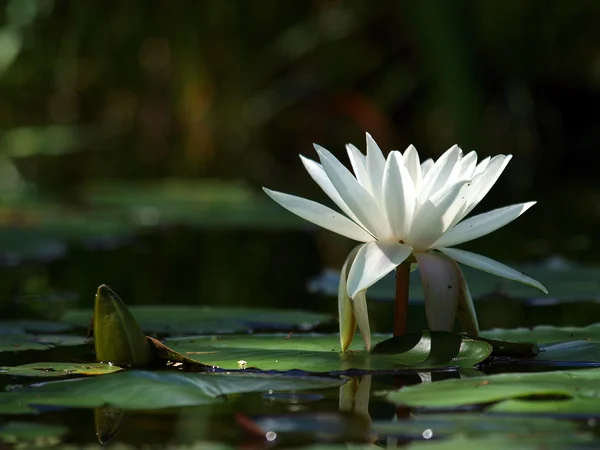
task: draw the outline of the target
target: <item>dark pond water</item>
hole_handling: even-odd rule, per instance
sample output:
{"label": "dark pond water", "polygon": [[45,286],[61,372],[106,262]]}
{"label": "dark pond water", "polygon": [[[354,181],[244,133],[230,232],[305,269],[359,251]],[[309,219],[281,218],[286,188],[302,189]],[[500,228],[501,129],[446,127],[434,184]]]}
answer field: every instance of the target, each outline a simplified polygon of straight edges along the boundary
{"label": "dark pond water", "polygon": [[[313,444],[376,444],[385,448],[445,438],[449,448],[461,448],[460,439],[487,439],[492,428],[494,445],[505,445],[523,432],[513,414],[486,412],[489,403],[438,408],[409,407],[391,402],[383,393],[419,384],[501,373],[531,373],[578,368],[577,362],[537,364],[496,357],[470,369],[400,370],[377,373],[348,372],[343,386],[295,391],[272,391],[264,387],[256,392],[227,395],[217,404],[129,411],[86,408],[66,408],[50,404],[36,407],[37,414],[5,413],[0,417],[0,437],[7,442],[26,442],[41,447],[80,448],[97,446],[98,416],[104,417],[104,433],[113,448],[212,448],[216,443],[246,448],[295,447]],[[322,272],[323,249],[313,234],[302,231],[192,231],[178,227],[144,233],[137,240],[100,249],[81,246],[71,249],[67,257],[34,259],[1,269],[2,319],[53,319],[72,308],[91,308],[98,284],[109,284],[129,306],[167,304],[269,307],[303,309],[336,315],[336,299],[307,291],[307,283]],[[476,303],[483,328],[533,327],[537,325],[585,326],[596,322],[595,302],[572,303],[567,310],[562,302],[535,303],[499,297]],[[595,448],[600,412],[586,411],[579,414],[574,410],[528,415],[524,419],[533,429],[532,447],[561,435],[580,448]],[[83,363],[95,361],[92,344],[39,350],[0,352],[0,366],[14,366],[42,361]],[[390,302],[370,302],[375,330],[385,332],[390,328]],[[0,387],[8,391],[49,379],[0,375]],[[416,303],[410,310],[412,330],[424,329],[424,310]],[[16,441],[10,427],[14,422],[51,426],[47,429],[27,428]],[[318,326],[316,331],[323,333],[336,332],[335,322]],[[553,430],[553,424],[570,424],[568,430]],[[78,328],[68,333],[85,335],[85,328]],[[337,260],[330,253],[324,259]]]}

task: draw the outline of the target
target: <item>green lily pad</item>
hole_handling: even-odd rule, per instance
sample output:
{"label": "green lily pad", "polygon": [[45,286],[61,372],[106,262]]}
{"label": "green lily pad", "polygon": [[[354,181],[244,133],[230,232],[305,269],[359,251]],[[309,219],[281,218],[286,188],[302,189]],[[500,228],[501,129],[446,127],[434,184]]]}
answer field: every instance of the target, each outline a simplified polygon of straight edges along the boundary
{"label": "green lily pad", "polygon": [[543,413],[559,413],[600,415],[600,369],[586,369],[575,371],[562,371],[538,373],[516,373],[448,380],[432,383],[410,386],[388,394],[387,399],[394,403],[415,407],[448,408],[492,403],[488,411]]}
{"label": "green lily pad", "polygon": [[[287,330],[308,330],[318,325],[332,320],[331,315],[295,310],[261,309],[257,308],[229,307],[224,308],[204,306],[199,307],[178,305],[169,306],[133,306],[129,309],[145,332],[172,335],[208,333],[225,333],[246,332],[254,329]],[[68,310],[60,320],[83,327],[88,327],[93,310]]]}
{"label": "green lily pad", "polygon": [[123,370],[113,365],[100,363],[80,364],[53,362],[40,362],[38,363],[32,363],[13,367],[7,366],[0,367],[0,374],[15,376],[40,377],[62,377],[76,375],[103,375]]}
{"label": "green lily pad", "polygon": [[495,329],[482,332],[483,337],[514,342],[534,342],[540,344],[540,353],[533,359],[539,361],[600,363],[600,323],[584,327],[563,327],[541,326],[530,329],[526,328],[510,329]]}
{"label": "green lily pad", "polygon": [[516,342],[534,342],[539,344],[550,343],[573,340],[587,340],[600,341],[600,323],[596,323],[585,327],[566,327],[538,326],[533,328],[499,329],[487,330],[482,332],[482,336],[492,339],[499,339]]}
{"label": "green lily pad", "polygon": [[[214,365],[227,369],[236,369],[241,367],[239,361],[244,361],[243,367],[254,367],[265,370],[287,371],[296,369],[308,372],[337,372],[351,369],[368,370],[389,370],[403,368],[453,366],[470,367],[486,359],[493,349],[489,344],[463,337],[456,347],[455,337],[448,338],[446,333],[424,332],[406,336],[407,342],[411,342],[402,354],[378,354],[366,352],[358,335],[355,339],[348,353],[340,353],[339,335],[301,334],[288,335],[274,334],[264,335],[179,338],[167,340],[167,345],[176,351],[205,364]],[[432,353],[432,341],[436,347]],[[383,336],[372,336],[375,340]]]}
{"label": "green lily pad", "polygon": [[389,444],[397,442],[398,438],[427,439],[409,446],[409,448],[447,448],[451,449],[480,448],[524,448],[531,449],[548,448],[544,443],[560,443],[561,446],[550,448],[570,448],[564,444],[576,442],[592,442],[593,436],[588,432],[582,432],[574,422],[541,417],[517,417],[472,413],[453,414],[418,414],[406,419],[401,419],[388,422],[377,421],[372,424],[372,429],[379,437],[381,442]]}
{"label": "green lily pad", "polygon": [[44,445],[51,446],[56,444],[60,441],[61,437],[68,433],[68,428],[63,426],[40,423],[24,422],[10,422],[0,427],[0,441],[10,444],[18,444],[35,443],[39,446]]}
{"label": "green lily pad", "polygon": [[474,437],[483,437],[492,434],[530,435],[534,434],[539,437],[548,436],[552,437],[558,435],[576,432],[577,426],[573,422],[563,421],[551,418],[535,417],[515,417],[473,413],[465,413],[461,414],[418,414],[406,419],[394,420],[390,422],[377,421],[372,424],[373,431],[380,435],[387,435],[411,437],[417,437],[427,435],[426,430],[432,430],[432,437],[449,437],[455,435],[460,435]]}
{"label": "green lily pad", "polygon": [[67,331],[73,328],[72,324],[57,322],[37,320],[7,320],[3,321],[0,321],[0,335],[21,334],[26,334],[33,333],[31,334],[44,333],[59,333]]}
{"label": "green lily pad", "polygon": [[242,183],[213,180],[193,181],[177,179],[172,179],[159,182],[103,182],[89,183],[82,189],[87,204],[98,207],[124,211],[128,212],[135,223],[145,226],[151,226],[161,224],[183,223],[203,227],[248,227],[273,228],[306,227],[305,222],[274,204],[262,192],[254,190]]}
{"label": "green lily pad", "polygon": [[45,335],[23,334],[3,335],[0,339],[0,352],[14,352],[30,350],[46,350],[60,346],[73,346],[86,344],[88,341],[85,337],[70,335]]}
{"label": "green lily pad", "polygon": [[138,410],[205,405],[223,402],[226,395],[237,393],[308,390],[338,387],[343,383],[339,380],[329,378],[280,376],[253,374],[193,374],[164,371],[159,372],[139,371],[123,371],[118,373],[102,376],[41,383],[9,392],[0,393],[0,413],[13,413],[18,406],[25,413],[37,405],[58,406],[77,408],[93,408],[107,406],[129,410]]}
{"label": "green lily pad", "polygon": [[482,437],[470,438],[462,436],[454,437],[449,439],[420,442],[413,443],[407,447],[410,450],[461,450],[470,449],[503,450],[509,449],[514,450],[567,450],[575,448],[597,448],[598,442],[590,435],[578,435],[556,436],[549,438],[536,436],[537,435],[522,435],[514,436],[494,435],[487,437]]}

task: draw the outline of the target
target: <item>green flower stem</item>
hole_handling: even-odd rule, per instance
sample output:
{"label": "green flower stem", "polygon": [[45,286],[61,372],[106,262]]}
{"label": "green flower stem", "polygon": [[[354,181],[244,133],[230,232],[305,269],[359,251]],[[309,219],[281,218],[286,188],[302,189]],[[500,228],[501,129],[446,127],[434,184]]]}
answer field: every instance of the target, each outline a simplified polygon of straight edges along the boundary
{"label": "green flower stem", "polygon": [[394,336],[400,336],[406,333],[408,306],[409,280],[410,272],[410,263],[405,261],[396,268],[396,290],[395,297],[394,320]]}

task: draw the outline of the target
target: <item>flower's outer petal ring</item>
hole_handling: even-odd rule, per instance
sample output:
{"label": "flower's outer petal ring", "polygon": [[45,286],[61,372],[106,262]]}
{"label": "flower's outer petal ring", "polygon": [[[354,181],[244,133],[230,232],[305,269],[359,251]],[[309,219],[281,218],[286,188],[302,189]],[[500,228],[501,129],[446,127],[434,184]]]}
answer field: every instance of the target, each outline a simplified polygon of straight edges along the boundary
{"label": "flower's outer petal ring", "polygon": [[523,274],[512,268],[492,259],[479,254],[453,248],[439,248],[437,249],[458,262],[466,265],[501,277],[520,282],[538,289],[546,294],[548,293],[547,289],[539,282]]}
{"label": "flower's outer petal ring", "polygon": [[508,224],[517,218],[537,202],[527,202],[508,206],[490,211],[467,219],[450,229],[435,242],[432,246],[433,248],[442,247],[449,247],[473,240],[488,234]]}
{"label": "flower's outer petal ring", "polygon": [[479,336],[479,326],[473,301],[464,275],[457,261],[451,260],[457,274],[458,288],[458,303],[456,316],[461,326],[462,331],[472,336]]}
{"label": "flower's outer petal ring", "polygon": [[372,241],[373,237],[366,231],[358,225],[346,217],[327,207],[316,202],[299,197],[263,188],[266,194],[283,207],[293,213],[306,220],[331,231],[357,241],[364,242]]}
{"label": "flower's outer petal ring", "polygon": [[354,313],[353,307],[347,292],[347,276],[351,265],[357,253],[363,244],[359,244],[349,254],[346,259],[341,270],[338,288],[338,314],[340,337],[341,351],[345,352],[351,344],[355,334],[357,323]]}
{"label": "flower's outer petal ring", "polygon": [[366,301],[366,289],[358,292],[351,300],[354,316],[361,334],[365,342],[366,350],[370,353],[371,347],[371,335],[370,326]]}
{"label": "flower's outer petal ring", "polygon": [[358,292],[367,289],[407,259],[412,252],[412,248],[403,244],[391,242],[369,242],[361,247],[353,263],[349,273],[347,285],[350,298],[354,298]]}
{"label": "flower's outer petal ring", "polygon": [[415,257],[419,266],[424,292],[424,296],[427,320],[429,329],[433,331],[452,331],[453,329],[457,311],[459,288],[456,269],[451,260],[445,256],[435,253],[415,253]]}
{"label": "flower's outer petal ring", "polygon": [[360,184],[347,168],[341,163],[327,150],[317,145],[314,145],[317,152],[320,158],[323,168],[331,182],[345,203],[351,210],[363,226],[378,239],[385,239],[391,237],[391,231],[384,213],[381,209],[377,200],[365,189]]}

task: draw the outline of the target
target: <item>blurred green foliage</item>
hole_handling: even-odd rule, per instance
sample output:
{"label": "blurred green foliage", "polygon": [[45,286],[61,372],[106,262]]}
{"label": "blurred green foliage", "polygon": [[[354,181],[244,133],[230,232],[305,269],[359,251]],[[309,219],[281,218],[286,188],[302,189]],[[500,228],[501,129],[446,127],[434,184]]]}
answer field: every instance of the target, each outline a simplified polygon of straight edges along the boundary
{"label": "blurred green foliage", "polygon": [[[420,2],[229,0],[178,1],[140,0],[101,3],[91,0],[1,0],[0,11],[0,260],[5,266],[32,260],[50,261],[66,253],[66,245],[113,251],[92,256],[72,252],[72,265],[58,269],[39,266],[11,269],[8,281],[0,278],[0,304],[21,294],[46,295],[53,286],[88,294],[101,282],[114,282],[121,293],[155,303],[167,299],[171,290],[194,279],[193,297],[205,303],[249,303],[264,289],[265,280],[287,293],[320,269],[314,255],[318,249],[322,265],[339,267],[349,245],[328,234],[325,240],[272,233],[268,238],[248,238],[241,229],[305,226],[264,199],[258,188],[263,185],[319,199],[320,194],[298,162],[297,153],[312,155],[311,142],[319,142],[344,159],[343,144],[350,141],[363,148],[364,132],[369,130],[385,150],[414,143],[424,156],[437,156],[455,142],[482,155],[511,152],[517,156],[486,202],[485,208],[535,197],[541,203],[513,226],[476,245],[502,259],[535,259],[559,253],[581,260],[594,260],[600,247],[593,234],[600,222],[599,193],[589,156],[600,144],[597,103],[600,84],[600,35],[596,32],[600,3],[592,1],[533,0],[498,2],[428,0]],[[202,238],[170,232],[159,237],[147,229],[183,224],[214,230]],[[115,243],[129,242],[133,234],[142,235],[141,248],[114,251]],[[136,295],[127,292],[126,282],[137,285]],[[300,291],[292,295],[292,305],[299,305]]]}

